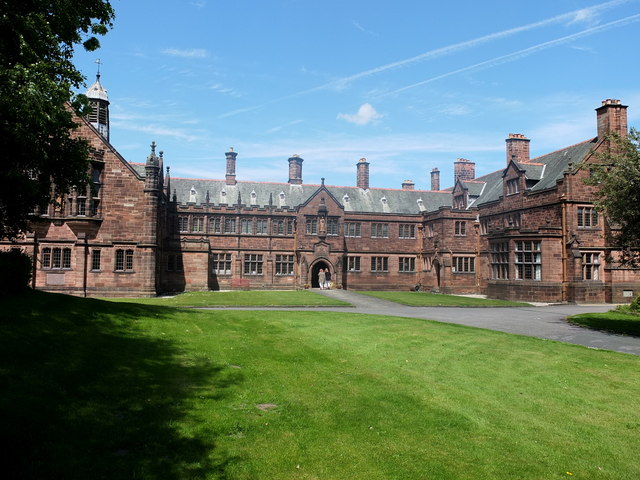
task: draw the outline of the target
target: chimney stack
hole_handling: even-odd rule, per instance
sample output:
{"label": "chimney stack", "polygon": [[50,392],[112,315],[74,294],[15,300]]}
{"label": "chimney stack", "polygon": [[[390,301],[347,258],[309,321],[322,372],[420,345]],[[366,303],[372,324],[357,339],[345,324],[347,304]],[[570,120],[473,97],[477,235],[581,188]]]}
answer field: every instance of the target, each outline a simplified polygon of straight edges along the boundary
{"label": "chimney stack", "polygon": [[475,163],[467,159],[462,158],[458,158],[454,163],[454,184],[457,183],[458,179],[462,181],[466,181],[475,179]]}
{"label": "chimney stack", "polygon": [[289,183],[296,185],[302,185],[302,164],[304,160],[299,156],[299,155],[295,154],[288,159],[289,165]]}
{"label": "chimney stack", "polygon": [[236,161],[237,153],[233,151],[233,147],[230,147],[229,151],[225,153],[226,159],[226,185],[236,185]]}
{"label": "chimney stack", "polygon": [[621,101],[616,99],[607,99],[602,101],[602,105],[596,109],[597,115],[597,132],[598,140],[603,139],[607,134],[616,133],[621,136],[626,136],[627,132],[627,106],[621,104]]}
{"label": "chimney stack", "polygon": [[411,180],[405,180],[402,184],[402,190],[415,190],[415,185],[413,181]]}
{"label": "chimney stack", "polygon": [[505,141],[506,143],[506,155],[507,165],[512,160],[519,162],[526,162],[530,160],[530,140],[522,134],[516,134],[510,133]]}
{"label": "chimney stack", "polygon": [[369,164],[365,158],[361,158],[357,164],[357,187],[364,189],[369,189]]}
{"label": "chimney stack", "polygon": [[440,172],[438,168],[433,168],[431,172],[431,190],[438,191],[440,190]]}

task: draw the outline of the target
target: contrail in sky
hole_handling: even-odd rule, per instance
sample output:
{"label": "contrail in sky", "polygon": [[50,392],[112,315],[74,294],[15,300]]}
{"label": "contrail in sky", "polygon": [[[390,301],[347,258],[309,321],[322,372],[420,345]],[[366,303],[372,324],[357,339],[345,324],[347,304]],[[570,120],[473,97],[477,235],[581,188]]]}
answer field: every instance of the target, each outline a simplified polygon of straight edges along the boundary
{"label": "contrail in sky", "polygon": [[342,87],[353,81],[370,76],[392,69],[412,64],[424,60],[447,55],[466,49],[472,48],[491,41],[555,23],[572,20],[626,3],[631,0],[614,0],[604,3],[580,9],[522,26],[509,29],[429,51],[413,57],[384,65],[332,81],[322,85],[271,100],[262,104],[235,110],[222,114],[218,118],[225,118],[261,108],[278,102],[329,88]]}
{"label": "contrail in sky", "polygon": [[384,97],[395,94],[423,85],[451,76],[464,72],[486,68],[490,68],[498,65],[514,61],[532,54],[544,49],[548,48],[609,29],[625,25],[640,20],[640,14],[636,14],[622,19],[598,26],[587,29],[577,33],[546,42],[499,57],[495,58],[462,68],[419,82],[379,95],[378,98]]}

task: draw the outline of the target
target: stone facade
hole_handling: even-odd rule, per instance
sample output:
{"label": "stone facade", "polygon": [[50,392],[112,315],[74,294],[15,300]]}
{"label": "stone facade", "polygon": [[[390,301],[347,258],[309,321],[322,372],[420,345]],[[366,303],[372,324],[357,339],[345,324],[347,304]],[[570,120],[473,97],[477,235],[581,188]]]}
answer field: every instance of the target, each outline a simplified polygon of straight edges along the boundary
{"label": "stone facade", "polygon": [[[491,297],[529,301],[568,302],[627,302],[638,293],[640,274],[609,260],[617,254],[605,243],[610,228],[593,207],[593,187],[585,184],[590,162],[596,161],[595,152],[608,147],[607,133],[627,134],[626,107],[616,100],[606,100],[597,110],[598,137],[530,160],[528,137],[511,133],[506,140],[506,168],[475,178],[475,162],[462,158],[454,162],[455,185],[440,191],[439,169],[431,170],[432,190],[417,190],[410,179],[397,189],[369,188],[369,162],[364,158],[355,163],[356,185],[346,186],[303,184],[303,159],[296,154],[288,159],[288,182],[279,183],[251,182],[236,178],[237,153],[230,149],[221,160],[221,180],[171,178],[154,143],[145,163],[126,162],[108,142],[108,127],[82,118],[76,134],[88,139],[92,147],[92,187],[84,192],[71,192],[61,208],[34,213],[32,231],[19,240],[0,242],[0,248],[21,248],[33,257],[33,286],[43,290],[90,296],[141,296],[189,290],[310,288],[317,286],[319,268],[329,270],[334,287],[354,289],[409,290],[420,284],[423,289],[448,293],[482,293]],[[104,111],[109,102],[98,81],[96,100]]]}

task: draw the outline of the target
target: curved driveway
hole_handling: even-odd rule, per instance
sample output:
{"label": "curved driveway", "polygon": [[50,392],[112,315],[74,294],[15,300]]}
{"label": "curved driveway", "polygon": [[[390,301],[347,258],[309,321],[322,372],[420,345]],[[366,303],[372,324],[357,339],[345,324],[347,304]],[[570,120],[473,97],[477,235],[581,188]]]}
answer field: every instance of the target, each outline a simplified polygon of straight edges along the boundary
{"label": "curved driveway", "polygon": [[[610,305],[560,305],[521,307],[491,307],[471,308],[449,307],[412,307],[378,299],[346,290],[331,290],[327,291],[313,290],[318,293],[350,303],[354,307],[312,307],[317,311],[329,311],[372,314],[418,318],[465,325],[581,345],[593,348],[603,349],[632,354],[640,356],[640,338],[606,333],[571,325],[565,320],[568,316],[580,313],[597,312],[604,312],[614,308]],[[310,309],[293,307],[286,310],[308,310]],[[269,309],[282,310],[282,306]]]}

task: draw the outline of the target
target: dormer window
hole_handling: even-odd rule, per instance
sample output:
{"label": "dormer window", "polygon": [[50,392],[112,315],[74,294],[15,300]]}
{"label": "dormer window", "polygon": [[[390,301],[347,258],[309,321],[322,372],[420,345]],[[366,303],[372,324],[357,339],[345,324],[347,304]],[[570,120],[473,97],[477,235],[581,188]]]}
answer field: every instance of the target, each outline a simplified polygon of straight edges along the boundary
{"label": "dormer window", "polygon": [[196,201],[197,192],[194,186],[191,187],[189,198],[189,203],[195,203]]}
{"label": "dormer window", "polygon": [[425,209],[423,200],[420,197],[417,201],[418,206],[420,211],[424,211]]}
{"label": "dormer window", "polygon": [[252,205],[255,205],[257,200],[257,195],[255,191],[256,190],[252,190],[252,191],[250,194],[250,201]]}
{"label": "dormer window", "polygon": [[519,179],[515,178],[516,179],[507,180],[506,185],[506,191],[507,195],[517,194],[519,191]]}
{"label": "dormer window", "polygon": [[382,204],[385,205],[387,204],[387,199],[384,195],[381,199]]}
{"label": "dormer window", "polygon": [[343,197],[343,199],[345,203],[349,203],[350,199],[351,198],[347,195],[349,194],[345,194]]}

